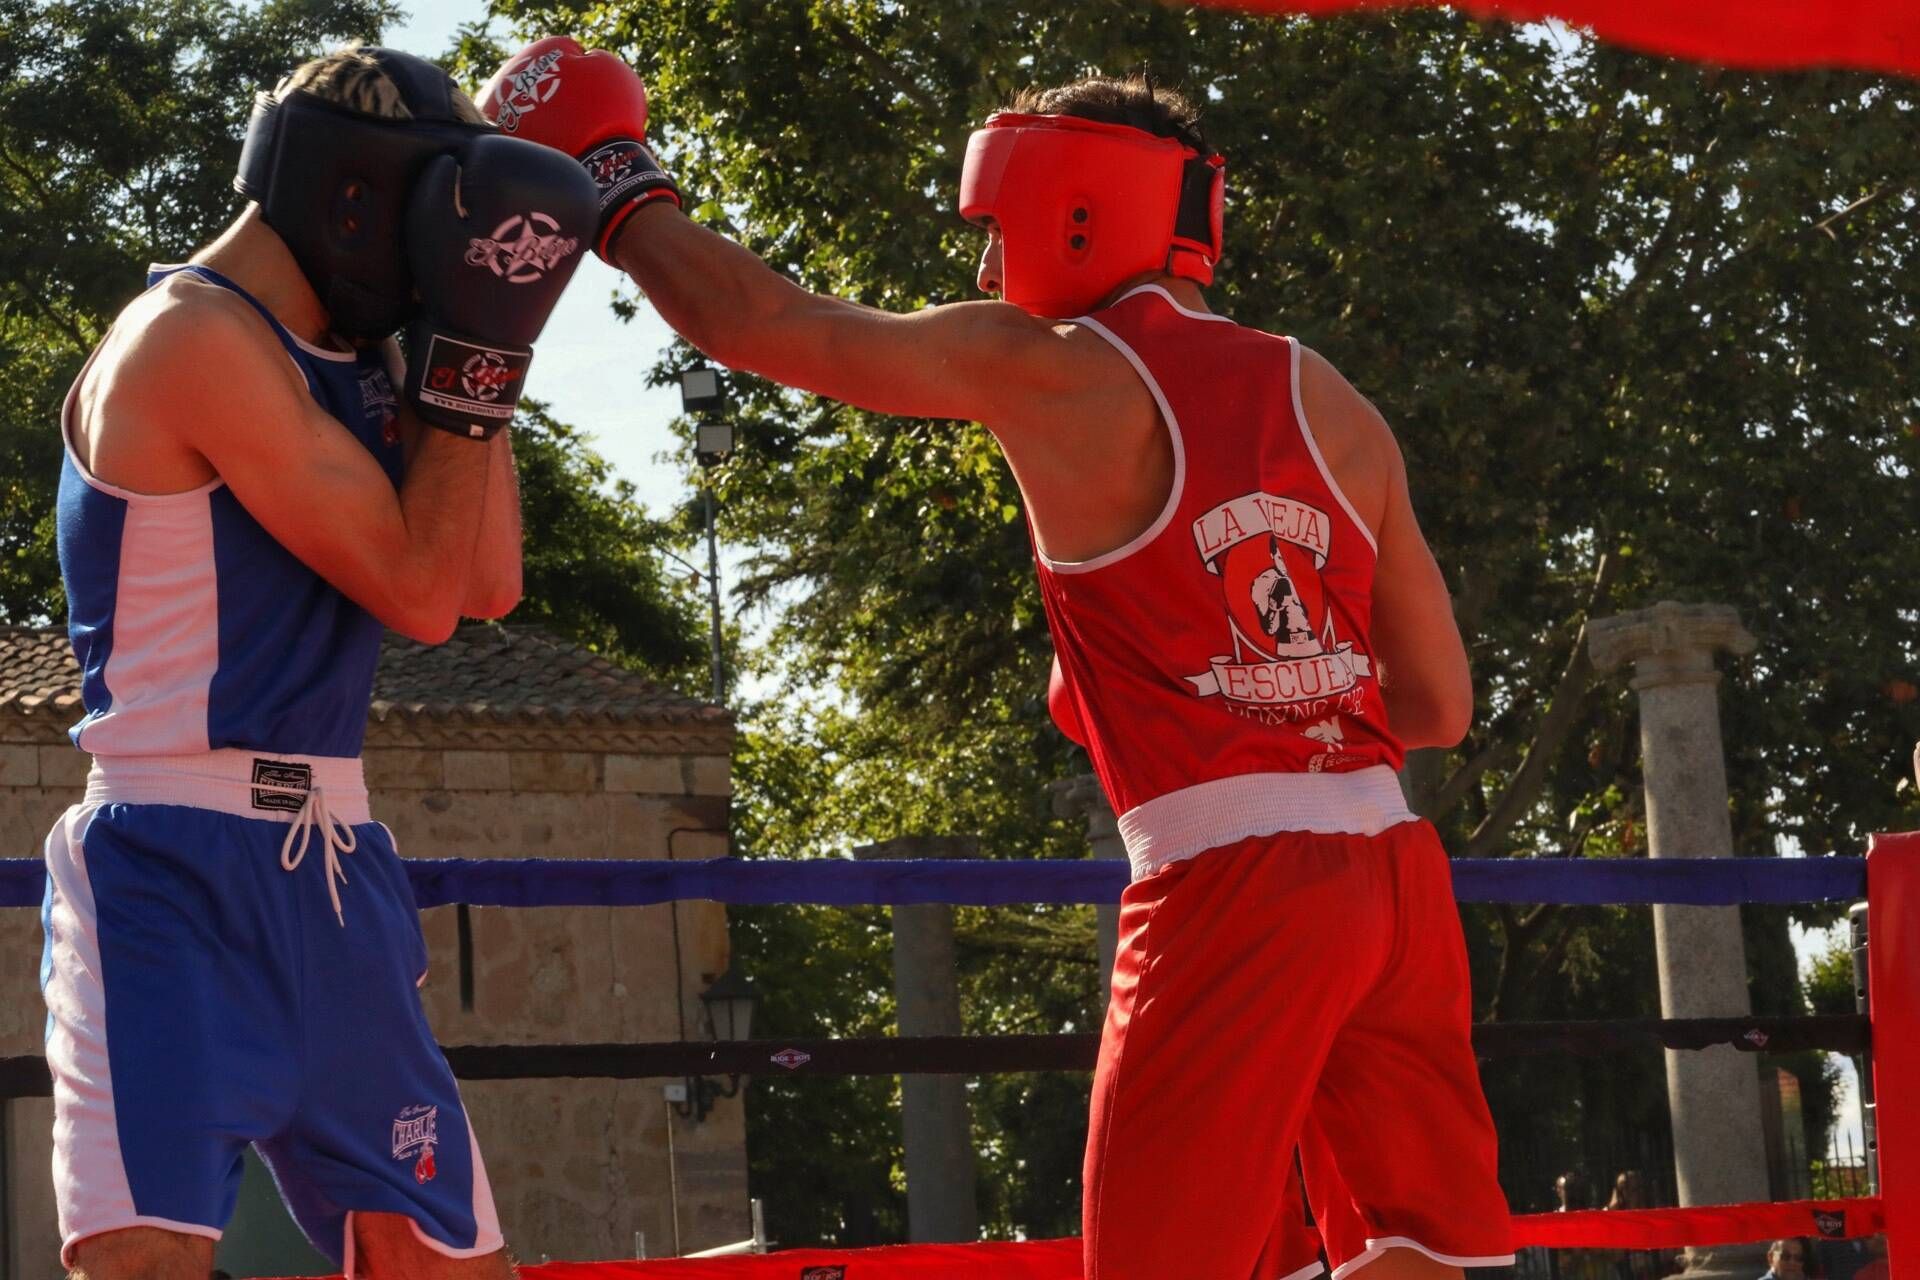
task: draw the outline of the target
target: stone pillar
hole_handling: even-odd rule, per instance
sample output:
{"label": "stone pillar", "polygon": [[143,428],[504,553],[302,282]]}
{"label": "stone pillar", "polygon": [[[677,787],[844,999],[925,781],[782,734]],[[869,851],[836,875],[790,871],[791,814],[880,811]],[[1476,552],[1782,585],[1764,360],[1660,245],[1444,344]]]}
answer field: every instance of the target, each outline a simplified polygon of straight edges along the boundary
{"label": "stone pillar", "polygon": [[[1862,1134],[1865,1156],[1868,1194],[1880,1195],[1877,1141],[1877,1108],[1874,1085],[1873,1056],[1870,1049],[1854,1059],[1862,1116]],[[1849,912],[1850,943],[1857,1013],[1870,1015],[1869,962],[1869,922],[1868,903],[1862,902],[1852,905]]]}
{"label": "stone pillar", "polygon": [[[1094,774],[1082,774],[1050,784],[1053,812],[1060,818],[1084,817],[1093,858],[1126,860],[1126,851],[1118,830],[1117,819],[1102,786]],[[1111,981],[1117,947],[1119,904],[1096,905],[1099,968],[1103,1005],[1110,995]]]}
{"label": "stone pillar", "polygon": [[[1661,603],[1646,609],[1589,623],[1590,653],[1598,671],[1609,672],[1632,662],[1640,716],[1642,761],[1652,857],[1727,857],[1733,855],[1723,748],[1717,701],[1716,653],[1750,654],[1757,645],[1730,606]],[[1724,1046],[1702,1051],[1666,1051],[1666,1062],[1679,1198],[1683,1206],[1768,1200],[1769,1188],[1758,1075],[1752,1056]],[[1751,1012],[1740,908],[1656,905],[1654,915],[1663,1017],[1747,1017]],[[1688,1277],[1752,1276],[1766,1267],[1761,1246],[1687,1251]]]}
{"label": "stone pillar", "polygon": [[[904,1146],[909,1216],[909,1237],[912,1242],[971,1242],[980,1238],[975,1166],[964,1077],[957,1075],[908,1075],[902,1078]],[[952,906],[945,904],[902,904],[893,906],[894,984],[900,1036],[957,1036],[963,1033],[960,1013]],[[972,837],[904,837],[853,849],[856,860],[977,857],[978,841]]]}

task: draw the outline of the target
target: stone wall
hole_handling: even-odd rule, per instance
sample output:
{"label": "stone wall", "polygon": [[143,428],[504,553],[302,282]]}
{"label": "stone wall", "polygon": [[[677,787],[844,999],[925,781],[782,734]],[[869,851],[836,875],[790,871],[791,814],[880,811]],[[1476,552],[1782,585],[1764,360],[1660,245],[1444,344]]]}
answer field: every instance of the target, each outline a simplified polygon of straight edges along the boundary
{"label": "stone wall", "polygon": [[[545,745],[550,732],[489,725],[485,742],[419,722],[371,728],[366,763],[374,816],[391,827],[403,856],[709,858],[727,853],[730,780],[724,739],[569,730],[566,749],[514,749],[515,739]],[[703,1123],[673,1115],[658,1081],[473,1081],[463,1089],[487,1162],[507,1239],[522,1259],[631,1257],[640,1232],[653,1257],[673,1252],[677,1233],[672,1191],[677,1177],[679,1249],[691,1252],[749,1235],[743,1102],[723,1099]],[[719,904],[694,902],[640,909],[470,908],[471,1008],[463,1008],[457,907],[422,914],[432,967],[422,997],[437,1036],[445,1044],[670,1040],[704,1036],[700,992],[728,966],[727,920]],[[83,786],[86,762],[43,717],[0,717],[0,845],[8,856],[27,856]],[[8,1104],[7,1186],[14,1221],[0,1225],[3,1274],[30,1280],[53,1274],[54,1232],[48,1174],[50,1102],[26,1099]],[[0,910],[0,1054],[40,1053],[44,1011],[36,988],[40,938],[37,912]]]}

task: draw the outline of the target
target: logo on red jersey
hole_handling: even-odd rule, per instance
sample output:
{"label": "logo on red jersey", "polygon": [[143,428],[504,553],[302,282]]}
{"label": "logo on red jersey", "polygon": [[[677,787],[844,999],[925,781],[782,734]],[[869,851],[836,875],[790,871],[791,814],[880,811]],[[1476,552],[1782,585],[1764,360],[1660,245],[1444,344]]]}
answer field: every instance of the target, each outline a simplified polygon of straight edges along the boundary
{"label": "logo on red jersey", "polygon": [[[1201,697],[1217,696],[1249,709],[1303,708],[1359,711],[1357,684],[1372,671],[1369,657],[1339,637],[1320,576],[1329,554],[1333,523],[1324,511],[1294,499],[1256,492],[1222,504],[1201,515],[1192,526],[1198,554],[1206,568],[1220,580],[1232,652],[1210,659],[1208,672],[1186,677]],[[1322,728],[1337,740],[1340,735],[1335,719]]]}

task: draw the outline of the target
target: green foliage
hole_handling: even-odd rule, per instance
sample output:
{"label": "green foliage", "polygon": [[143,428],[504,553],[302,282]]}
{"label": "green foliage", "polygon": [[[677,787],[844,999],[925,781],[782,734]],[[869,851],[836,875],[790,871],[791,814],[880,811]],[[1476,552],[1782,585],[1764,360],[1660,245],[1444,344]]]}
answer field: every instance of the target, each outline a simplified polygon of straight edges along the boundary
{"label": "green foliage", "polygon": [[520,481],[523,525],[527,535],[523,558],[524,600],[511,617],[516,624],[538,623],[591,649],[644,667],[653,675],[688,688],[701,688],[706,658],[699,595],[688,575],[669,571],[663,553],[670,551],[671,531],[664,523],[648,518],[635,500],[633,483],[615,477],[608,462],[589,446],[578,430],[554,419],[544,403],[524,401],[514,424],[513,444]]}
{"label": "green foliage", "polygon": [[[1433,10],[1315,20],[1199,12],[1133,0],[1038,6],[977,3],[503,0],[498,9],[531,33],[565,29],[634,60],[653,90],[653,134],[705,220],[727,229],[801,284],[896,310],[969,296],[979,237],[951,213],[966,132],[1021,84],[1146,67],[1206,103],[1210,138],[1231,160],[1227,253],[1214,306],[1246,323],[1302,336],[1376,400],[1402,440],[1419,509],[1472,649],[1480,703],[1469,740],[1411,766],[1421,803],[1460,856],[1643,856],[1636,722],[1626,677],[1593,671],[1583,641],[1586,619],[1668,598],[1733,603],[1762,642],[1723,687],[1735,837],[1740,853],[1857,851],[1866,831],[1911,823],[1915,795],[1894,789],[1920,722],[1914,684],[1920,564],[1905,552],[1919,442],[1912,85],[1850,74],[1761,76],[1702,69]],[[1086,767],[1045,721],[1047,645],[1014,484],[985,433],[968,426],[880,418],[740,378],[750,457],[721,480],[732,527],[754,531],[743,601],[772,611],[761,665],[775,696],[750,715],[739,773],[754,853],[815,857],[902,831],[982,832],[994,856],[1073,856],[1085,845],[1037,799],[1043,783]],[[1647,1015],[1657,1008],[1644,912],[1474,910],[1467,915],[1481,1013],[1498,1018]],[[1663,1127],[1658,1061],[1489,1072],[1499,1116],[1538,1131],[1544,1164],[1599,1155],[1603,1134]],[[969,1018],[982,1022],[1091,1008],[1083,975],[968,953]],[[753,1178],[792,1240],[825,1220],[842,1189],[796,1172],[791,1130],[766,1125],[755,1101]],[[1034,1134],[998,1103],[975,1109],[997,1230],[1024,1225],[1009,1150]],[[838,924],[822,917],[817,935],[747,931],[742,950],[762,975],[793,962],[789,947],[840,947]],[[1750,922],[1757,972],[1794,990],[1780,918]],[[807,1112],[806,1133],[885,1130],[835,1103]],[[1077,1139],[1065,1109],[1045,1148],[1057,1157]],[[1028,1165],[1071,1179],[1067,1158]]]}
{"label": "green foliage", "polygon": [[1840,1015],[1856,1013],[1857,1009],[1853,956],[1850,943],[1843,935],[1834,939],[1827,950],[1814,958],[1804,976],[1803,983],[1807,1001],[1812,1013],[1822,1015]]}
{"label": "green foliage", "polygon": [[[242,207],[230,184],[253,94],[307,58],[348,39],[374,39],[400,12],[390,0],[273,0],[265,5],[179,0],[108,0],[94,3],[0,0],[0,296],[0,617],[17,624],[58,620],[64,612],[53,545],[53,504],[59,468],[58,407],[84,360],[120,308],[141,289],[147,263],[182,261],[223,227]],[[524,603],[515,621],[537,621],[596,650],[645,665],[660,677],[697,682],[702,656],[697,596],[681,580],[664,577],[657,554],[668,540],[578,432],[531,403],[516,424],[527,538]]]}
{"label": "green foliage", "polygon": [[0,348],[0,476],[0,617],[18,624],[58,618],[65,612],[52,547],[52,504],[59,465],[58,411],[64,394],[115,313],[141,288],[147,263],[181,261],[238,210],[230,182],[253,92],[327,44],[372,36],[398,13],[389,0],[279,0],[257,9],[193,0],[122,0],[106,3],[0,0]]}

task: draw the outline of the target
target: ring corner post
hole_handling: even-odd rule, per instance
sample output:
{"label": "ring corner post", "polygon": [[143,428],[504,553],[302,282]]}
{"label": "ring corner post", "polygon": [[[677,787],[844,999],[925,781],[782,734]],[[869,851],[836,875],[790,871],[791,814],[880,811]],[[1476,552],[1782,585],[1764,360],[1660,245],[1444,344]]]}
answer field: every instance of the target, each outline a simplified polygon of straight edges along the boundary
{"label": "ring corner post", "polygon": [[1891,1274],[1913,1280],[1920,1277],[1920,832],[1873,835],[1867,865],[1869,916],[1869,995],[1873,1033],[1878,1159]]}

